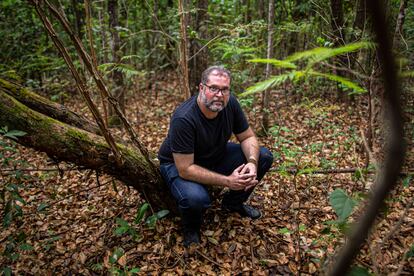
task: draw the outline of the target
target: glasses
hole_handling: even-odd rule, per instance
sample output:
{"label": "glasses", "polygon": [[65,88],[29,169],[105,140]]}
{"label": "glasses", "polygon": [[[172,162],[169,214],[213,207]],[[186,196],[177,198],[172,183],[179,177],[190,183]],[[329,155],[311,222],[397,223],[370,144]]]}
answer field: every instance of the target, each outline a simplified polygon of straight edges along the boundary
{"label": "glasses", "polygon": [[207,87],[212,93],[217,94],[220,92],[225,96],[229,95],[230,93],[230,89],[228,88],[221,88],[223,89],[214,86],[210,86],[204,83],[202,84]]}

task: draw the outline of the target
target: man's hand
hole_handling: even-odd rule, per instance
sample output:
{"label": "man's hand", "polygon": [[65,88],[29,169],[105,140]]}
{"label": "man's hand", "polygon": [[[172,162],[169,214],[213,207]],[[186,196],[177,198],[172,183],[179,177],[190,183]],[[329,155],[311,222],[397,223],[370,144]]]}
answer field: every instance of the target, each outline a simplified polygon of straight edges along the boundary
{"label": "man's hand", "polygon": [[241,171],[240,174],[246,175],[246,174],[250,175],[254,174],[253,175],[250,179],[250,182],[248,186],[246,186],[244,190],[247,190],[255,186],[258,182],[256,179],[257,175],[257,169],[255,164],[248,162],[250,163],[245,164],[245,165]]}
{"label": "man's hand", "polygon": [[[258,182],[255,178],[256,178],[256,169],[249,168],[245,169],[245,167],[249,164],[242,164],[242,165],[235,169],[231,175],[227,177],[228,181],[226,186],[232,190],[246,190],[251,187],[255,186]],[[255,167],[252,163],[251,166]]]}

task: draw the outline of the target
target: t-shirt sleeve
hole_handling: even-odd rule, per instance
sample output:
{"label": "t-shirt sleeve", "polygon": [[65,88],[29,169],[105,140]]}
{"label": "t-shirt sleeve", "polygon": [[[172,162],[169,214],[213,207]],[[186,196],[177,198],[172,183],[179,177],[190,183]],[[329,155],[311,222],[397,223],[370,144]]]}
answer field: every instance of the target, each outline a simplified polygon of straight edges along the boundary
{"label": "t-shirt sleeve", "polygon": [[170,128],[170,135],[171,151],[174,153],[180,153],[189,154],[194,153],[194,145],[195,141],[194,132],[193,126],[186,120],[182,118],[176,118],[171,121]]}
{"label": "t-shirt sleeve", "polygon": [[234,124],[233,133],[235,134],[239,134],[248,129],[249,125],[245,115],[239,103],[236,98],[232,98],[232,103],[231,101],[233,111],[234,113],[234,121],[233,126]]}

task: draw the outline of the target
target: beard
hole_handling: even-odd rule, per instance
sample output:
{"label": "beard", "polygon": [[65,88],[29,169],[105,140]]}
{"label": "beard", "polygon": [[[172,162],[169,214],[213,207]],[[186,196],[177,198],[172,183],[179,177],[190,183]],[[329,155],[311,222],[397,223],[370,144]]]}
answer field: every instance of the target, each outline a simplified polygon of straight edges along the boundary
{"label": "beard", "polygon": [[214,112],[218,112],[222,111],[225,107],[226,106],[224,100],[217,100],[211,99],[213,100],[208,100],[205,94],[205,92],[204,92],[202,93],[201,94],[201,100],[204,105],[211,111]]}

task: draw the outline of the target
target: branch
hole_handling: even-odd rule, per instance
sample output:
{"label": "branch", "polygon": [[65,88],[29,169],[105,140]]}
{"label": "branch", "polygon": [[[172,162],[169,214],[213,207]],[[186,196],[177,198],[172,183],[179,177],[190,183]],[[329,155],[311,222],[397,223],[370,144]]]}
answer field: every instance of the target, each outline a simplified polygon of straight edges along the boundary
{"label": "branch", "polygon": [[388,117],[390,121],[390,135],[387,139],[385,152],[386,154],[383,165],[372,191],[372,197],[357,225],[353,228],[352,232],[344,246],[340,251],[329,271],[327,275],[344,275],[348,271],[351,264],[365,241],[370,229],[374,223],[376,218],[379,213],[384,201],[387,196],[397,183],[398,176],[403,163],[405,152],[405,144],[403,138],[403,122],[401,114],[401,109],[399,97],[401,90],[400,83],[397,77],[397,73],[392,51],[391,45],[384,14],[383,1],[369,0],[368,2],[378,45],[379,58],[382,64],[384,84],[385,89],[384,94],[384,99],[388,108]]}
{"label": "branch", "polygon": [[109,145],[117,163],[121,164],[121,156],[113,137],[107,129],[101,116],[97,108],[90,97],[85,82],[81,78],[77,71],[69,54],[64,46],[63,42],[59,38],[51,23],[40,6],[38,0],[28,0],[34,7],[49,35],[63,57],[70,70],[72,75],[75,79],[77,88],[85,99],[88,106],[94,117],[108,144]]}
{"label": "branch", "polygon": [[[86,51],[81,41],[75,34],[71,28],[69,23],[65,17],[60,14],[58,10],[46,0],[45,2],[50,10],[54,16],[62,25],[64,29],[69,36],[72,41],[79,56],[81,58],[90,74],[91,74],[97,86],[107,99],[114,109],[117,115],[121,120],[134,145],[141,153],[150,166],[150,168],[154,173],[153,175],[157,178],[153,180],[159,182],[161,178],[158,168],[154,162],[150,159],[150,155],[148,151],[145,147],[140,141],[137,134],[133,129],[130,123],[125,116],[122,111],[116,98],[112,97],[107,88],[105,84],[101,75],[93,64],[91,58]],[[31,1],[36,1],[34,0],[28,0]]]}

